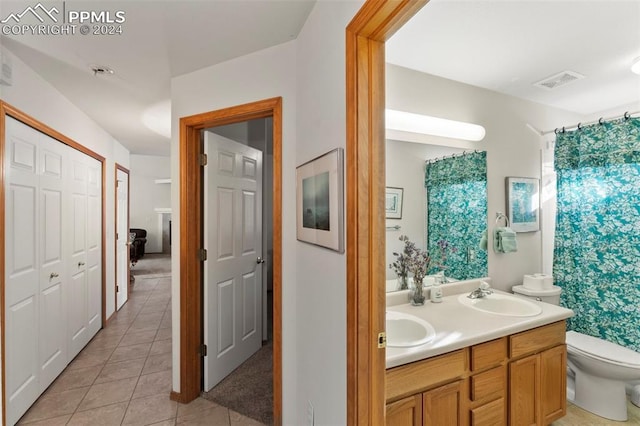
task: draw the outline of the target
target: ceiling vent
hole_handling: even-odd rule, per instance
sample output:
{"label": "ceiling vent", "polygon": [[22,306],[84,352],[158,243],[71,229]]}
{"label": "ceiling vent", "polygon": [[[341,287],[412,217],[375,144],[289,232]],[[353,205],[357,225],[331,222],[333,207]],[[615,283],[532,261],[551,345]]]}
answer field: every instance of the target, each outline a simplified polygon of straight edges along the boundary
{"label": "ceiling vent", "polygon": [[559,73],[535,83],[534,82],[534,86],[542,88],[549,90],[555,89],[559,87],[567,84],[574,81],[584,78],[585,76],[575,72],[571,71],[564,71]]}

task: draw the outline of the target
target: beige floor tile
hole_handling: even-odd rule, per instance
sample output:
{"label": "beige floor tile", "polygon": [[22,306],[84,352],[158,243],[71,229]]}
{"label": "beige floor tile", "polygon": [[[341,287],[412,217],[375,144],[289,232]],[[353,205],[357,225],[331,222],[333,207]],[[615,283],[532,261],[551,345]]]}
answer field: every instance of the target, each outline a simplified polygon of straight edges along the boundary
{"label": "beige floor tile", "polygon": [[151,313],[157,313],[159,312],[164,313],[167,307],[167,302],[161,301],[157,301],[159,302],[147,302],[140,312],[141,315],[143,315]]}
{"label": "beige floor tile", "polygon": [[156,330],[147,330],[149,331],[131,332],[127,332],[123,337],[119,345],[120,346],[127,346],[137,344],[148,343],[153,342],[156,335]]}
{"label": "beige floor tile", "polygon": [[33,406],[23,415],[22,421],[27,422],[46,419],[50,419],[73,413],[79,405],[89,389],[89,387],[75,389],[51,394],[46,394],[39,398]]}
{"label": "beige floor tile", "polygon": [[202,411],[218,407],[219,405],[213,402],[200,397],[187,404],[178,404],[178,409],[177,416],[180,417],[188,416]]}
{"label": "beige floor tile", "polygon": [[169,400],[169,394],[164,395],[158,395],[131,400],[122,425],[146,425],[175,418],[177,410],[177,402]]}
{"label": "beige floor tile", "polygon": [[87,348],[89,348],[92,353],[99,350],[110,349],[117,347],[121,339],[121,335],[107,335],[98,333],[100,334],[96,335],[88,345]]}
{"label": "beige floor tile", "polygon": [[230,421],[230,425],[235,426],[264,426],[264,424],[260,422],[248,417],[236,412],[232,410],[229,410]]}
{"label": "beige floor tile", "polygon": [[177,418],[176,425],[195,426],[228,426],[230,423],[229,411],[227,408],[220,406],[210,408],[188,415]]}
{"label": "beige floor tile", "polygon": [[160,340],[154,341],[150,350],[149,355],[158,355],[166,353],[170,353],[172,350],[172,342],[171,338],[166,340]]}
{"label": "beige floor tile", "polygon": [[175,424],[175,419],[170,419],[172,420],[167,420],[149,425],[150,426],[174,426]]}
{"label": "beige floor tile", "polygon": [[155,339],[156,341],[161,340],[171,339],[172,337],[172,332],[171,328],[160,328],[157,332]]}
{"label": "beige floor tile", "polygon": [[132,399],[156,395],[164,395],[168,397],[172,389],[172,373],[170,369],[158,372],[140,376],[133,394]]}
{"label": "beige floor tile", "polygon": [[116,426],[121,424],[129,402],[123,402],[116,404],[100,407],[84,411],[79,411],[75,413],[67,424],[69,426],[85,426],[89,425],[94,426]]}
{"label": "beige floor tile", "polygon": [[116,348],[111,356],[108,361],[110,363],[127,360],[131,360],[139,358],[145,358],[148,354],[152,343],[143,343],[139,344],[127,346],[120,346]]}
{"label": "beige floor tile", "polygon": [[140,321],[136,320],[131,326],[130,330],[128,331],[134,332],[147,331],[151,330],[156,331],[160,326],[160,322],[155,320],[153,321]]}
{"label": "beige floor tile", "polygon": [[109,351],[102,351],[81,353],[68,365],[67,369],[71,369],[84,368],[95,366],[101,366],[105,364],[111,355],[112,351],[108,350]]}
{"label": "beige floor tile", "polygon": [[138,378],[133,378],[125,379],[99,384],[94,384],[89,390],[78,408],[79,411],[81,411],[126,401],[130,399],[135,388]]}
{"label": "beige floor tile", "polygon": [[145,363],[142,374],[149,374],[155,372],[166,370],[170,370],[172,367],[172,360],[171,353],[165,353],[167,354],[156,355],[148,357]]}
{"label": "beige floor tile", "polygon": [[57,393],[63,391],[84,387],[91,386],[100,373],[102,366],[96,366],[84,368],[70,369],[65,369],[61,375],[57,378],[47,391],[47,393]]}
{"label": "beige floor tile", "polygon": [[18,425],[24,424],[28,424],[30,426],[65,426],[72,415],[68,414],[59,417],[51,418],[44,420],[26,423],[19,422]]}
{"label": "beige floor tile", "polygon": [[102,369],[95,381],[95,384],[97,384],[134,377],[137,377],[141,374],[146,358],[138,358],[140,359],[128,360],[112,363],[107,363]]}

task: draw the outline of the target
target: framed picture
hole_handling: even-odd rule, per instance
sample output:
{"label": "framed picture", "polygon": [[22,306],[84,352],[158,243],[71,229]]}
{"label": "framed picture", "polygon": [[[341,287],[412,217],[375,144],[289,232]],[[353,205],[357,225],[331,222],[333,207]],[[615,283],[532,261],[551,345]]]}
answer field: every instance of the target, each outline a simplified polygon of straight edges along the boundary
{"label": "framed picture", "polygon": [[297,240],[328,248],[343,253],[344,249],[343,224],[344,201],[343,192],[344,183],[343,148],[337,148],[296,168],[296,210]]}
{"label": "framed picture", "polygon": [[511,227],[515,232],[532,232],[540,230],[539,219],[540,214],[539,207],[540,203],[539,190],[539,179],[535,178],[511,177],[506,177],[506,184],[507,215],[510,219]]}
{"label": "framed picture", "polygon": [[385,203],[386,219],[402,219],[403,188],[390,187],[386,187],[385,199]]}

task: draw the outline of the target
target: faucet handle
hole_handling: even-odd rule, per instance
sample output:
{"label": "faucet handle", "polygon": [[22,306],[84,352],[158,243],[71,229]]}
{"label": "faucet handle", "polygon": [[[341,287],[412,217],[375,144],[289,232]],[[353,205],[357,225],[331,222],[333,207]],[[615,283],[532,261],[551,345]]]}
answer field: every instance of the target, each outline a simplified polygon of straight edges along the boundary
{"label": "faucet handle", "polygon": [[490,289],[490,285],[485,281],[481,281],[479,287],[482,290],[486,290]]}

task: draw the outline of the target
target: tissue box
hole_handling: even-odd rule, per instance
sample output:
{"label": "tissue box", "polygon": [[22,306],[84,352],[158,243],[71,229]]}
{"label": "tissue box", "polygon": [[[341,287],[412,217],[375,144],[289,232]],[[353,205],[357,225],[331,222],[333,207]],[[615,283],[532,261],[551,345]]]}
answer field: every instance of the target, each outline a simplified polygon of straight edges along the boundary
{"label": "tissue box", "polygon": [[552,288],[553,284],[553,277],[550,275],[539,273],[535,273],[537,274],[524,275],[523,283],[523,287],[527,289],[536,290],[547,290]]}

